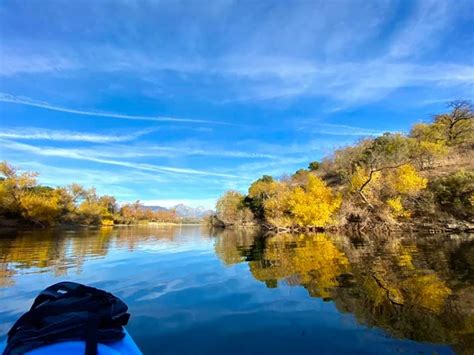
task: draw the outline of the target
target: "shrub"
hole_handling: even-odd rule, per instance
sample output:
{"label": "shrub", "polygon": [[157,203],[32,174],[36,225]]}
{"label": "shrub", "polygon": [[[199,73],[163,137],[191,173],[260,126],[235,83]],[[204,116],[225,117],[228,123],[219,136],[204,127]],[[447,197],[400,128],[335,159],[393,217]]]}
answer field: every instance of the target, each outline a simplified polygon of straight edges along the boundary
{"label": "shrub", "polygon": [[456,173],[440,178],[430,183],[429,189],[433,192],[436,202],[444,211],[461,218],[468,218],[474,216],[473,194],[474,196],[474,172],[461,171]]}
{"label": "shrub", "polygon": [[294,189],[289,200],[290,211],[296,224],[303,226],[312,226],[323,227],[328,225],[332,220],[333,213],[340,207],[342,199],[339,195],[334,194],[331,188],[327,186],[319,177],[312,175],[308,176],[308,183],[305,188],[298,187]]}
{"label": "shrub", "polygon": [[398,197],[391,198],[387,200],[387,205],[390,207],[392,215],[395,217],[399,217],[408,218],[411,216],[411,213],[407,210],[404,207],[401,200],[401,196],[396,196]]}

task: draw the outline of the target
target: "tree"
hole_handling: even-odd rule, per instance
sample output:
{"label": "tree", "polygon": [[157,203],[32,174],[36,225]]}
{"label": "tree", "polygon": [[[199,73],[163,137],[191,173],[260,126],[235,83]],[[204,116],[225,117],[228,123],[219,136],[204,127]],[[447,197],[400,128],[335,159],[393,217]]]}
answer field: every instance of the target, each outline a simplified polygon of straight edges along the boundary
{"label": "tree", "polygon": [[468,143],[474,143],[474,112],[472,104],[468,101],[458,100],[450,103],[449,106],[452,110],[448,113],[442,114],[435,116],[433,126],[434,124],[435,129],[439,130],[448,146],[453,146]]}
{"label": "tree", "polygon": [[314,161],[310,163],[309,162],[308,169],[311,171],[316,171],[321,167],[321,163],[317,161]]}
{"label": "tree", "polygon": [[412,140],[400,134],[394,134],[386,133],[375,139],[362,150],[358,164],[354,171],[351,181],[363,179],[357,183],[357,187],[352,189],[356,192],[369,207],[373,208],[364,191],[370,183],[382,173],[399,168],[410,163],[414,157],[414,145]]}
{"label": "tree", "polygon": [[247,196],[244,202],[250,209],[256,218],[262,220],[265,218],[264,205],[264,201],[271,197],[277,189],[277,182],[270,176],[264,175],[250,185]]}
{"label": "tree", "polygon": [[390,198],[387,200],[387,204],[389,207],[393,216],[396,217],[400,217],[409,218],[411,215],[411,213],[405,209],[404,205],[403,207],[401,196],[395,196],[397,197]]}
{"label": "tree", "polygon": [[54,223],[61,213],[60,196],[54,189],[46,190],[44,189],[42,192],[38,192],[30,191],[24,194],[20,198],[20,202],[23,216],[33,222],[42,226],[50,225]]}
{"label": "tree", "polygon": [[388,185],[392,188],[398,193],[411,196],[415,195],[422,190],[426,188],[428,181],[427,179],[419,175],[415,168],[410,164],[405,164],[389,172],[387,177]]}
{"label": "tree", "polygon": [[434,194],[436,203],[440,206],[443,211],[448,212],[460,218],[471,218],[474,214],[474,172],[470,171],[461,171],[439,178],[431,182],[429,188]]}
{"label": "tree", "polygon": [[290,213],[289,208],[289,200],[291,193],[290,186],[286,183],[275,181],[271,185],[271,193],[269,193],[268,197],[264,200],[263,205],[265,221],[266,222],[273,226],[281,227],[285,227],[289,226],[293,224]]}
{"label": "tree", "polygon": [[225,193],[217,202],[216,207],[216,211],[218,219],[228,226],[250,223],[253,219],[253,216],[249,208],[244,205],[244,196],[239,192],[230,190]]}
{"label": "tree", "polygon": [[339,195],[334,194],[332,190],[318,177],[311,174],[308,178],[308,183],[306,188],[298,187],[294,189],[289,200],[290,210],[296,224],[303,226],[308,226],[325,227],[332,221],[331,218],[334,212],[340,207],[342,199]]}
{"label": "tree", "polygon": [[96,192],[97,191],[93,188],[82,192],[83,199],[76,210],[76,217],[81,223],[98,225],[103,223],[107,224],[111,224],[113,217],[112,211],[115,211],[115,199],[109,196],[99,197]]}
{"label": "tree", "polygon": [[21,205],[20,200],[23,195],[28,192],[28,190],[36,186],[37,182],[36,181],[37,173],[29,172],[19,173],[18,170],[5,161],[0,163],[0,174],[4,176],[0,183],[0,213],[5,214],[9,214],[13,216],[19,215],[21,212]]}

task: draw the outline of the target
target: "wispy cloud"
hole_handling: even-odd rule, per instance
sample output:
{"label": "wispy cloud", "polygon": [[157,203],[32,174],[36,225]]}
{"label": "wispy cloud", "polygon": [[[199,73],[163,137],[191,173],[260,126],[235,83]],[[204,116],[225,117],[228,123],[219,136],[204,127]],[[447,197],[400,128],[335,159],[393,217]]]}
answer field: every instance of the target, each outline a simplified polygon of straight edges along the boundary
{"label": "wispy cloud", "polygon": [[30,98],[21,96],[17,96],[6,93],[0,93],[0,102],[4,102],[41,108],[56,111],[86,116],[101,117],[112,118],[116,119],[137,120],[145,121],[166,122],[196,123],[209,124],[232,125],[231,123],[216,121],[194,119],[159,116],[152,116],[130,115],[116,113],[95,111],[78,110],[55,105],[47,102],[34,100]]}
{"label": "wispy cloud", "polygon": [[138,131],[133,133],[124,135],[108,134],[98,134],[69,131],[59,130],[53,130],[29,127],[22,127],[24,128],[6,129],[0,130],[0,138],[14,139],[19,140],[45,140],[54,141],[77,142],[104,143],[111,143],[131,141],[157,130],[152,128],[150,129]]}
{"label": "wispy cloud", "polygon": [[52,164],[46,164],[35,161],[20,161],[15,162],[17,167],[23,170],[39,172],[39,180],[43,183],[50,185],[66,185],[72,183],[78,183],[83,184],[87,187],[95,186],[96,187],[101,186],[105,187],[108,185],[129,185],[133,183],[150,183],[155,184],[168,182],[168,180],[159,175],[147,172],[132,170],[126,171],[122,170],[118,171],[109,170],[105,175],[103,170],[80,167],[63,167]]}
{"label": "wispy cloud", "polygon": [[304,122],[304,120],[299,122],[300,130],[305,130],[314,133],[322,134],[326,135],[347,136],[355,136],[359,137],[370,136],[378,136],[388,131],[383,131],[352,126],[348,125],[334,124],[327,123],[309,122]]}
{"label": "wispy cloud", "polygon": [[183,168],[149,164],[145,163],[137,163],[111,159],[100,158],[89,154],[85,154],[79,150],[75,149],[71,149],[50,147],[39,147],[22,143],[15,142],[3,139],[0,139],[4,148],[42,156],[57,157],[69,159],[81,160],[105,164],[125,167],[138,170],[158,172],[159,173],[167,173],[183,175],[189,175],[212,176],[230,178],[236,178],[236,175],[213,172],[194,169]]}
{"label": "wispy cloud", "polygon": [[400,30],[396,34],[389,47],[389,56],[399,59],[417,54],[433,45],[437,45],[439,41],[427,40],[428,38],[433,39],[442,36],[442,32],[445,28],[450,26],[455,17],[451,15],[459,10],[459,4],[456,2],[433,0],[425,0],[417,2],[413,2],[414,11],[407,21],[404,27]]}

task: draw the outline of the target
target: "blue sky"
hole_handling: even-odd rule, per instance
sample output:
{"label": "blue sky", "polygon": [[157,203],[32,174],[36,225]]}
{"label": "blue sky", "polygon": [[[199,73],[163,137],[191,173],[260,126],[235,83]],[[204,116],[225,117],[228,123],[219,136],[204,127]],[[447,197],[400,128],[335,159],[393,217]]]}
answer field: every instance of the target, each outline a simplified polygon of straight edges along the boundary
{"label": "blue sky", "polygon": [[335,148],[384,131],[406,131],[413,122],[429,119],[432,114],[444,110],[448,101],[459,98],[474,99],[474,1],[366,1],[229,1],[94,1],[5,1],[0,2],[0,157],[24,169],[38,171],[43,184],[62,185],[74,182],[96,187],[99,193],[115,195],[120,201],[140,200],[150,204],[171,205],[180,202],[196,205],[212,206],[216,198],[227,189],[245,191],[249,183],[263,174],[278,176],[289,173],[329,154]]}

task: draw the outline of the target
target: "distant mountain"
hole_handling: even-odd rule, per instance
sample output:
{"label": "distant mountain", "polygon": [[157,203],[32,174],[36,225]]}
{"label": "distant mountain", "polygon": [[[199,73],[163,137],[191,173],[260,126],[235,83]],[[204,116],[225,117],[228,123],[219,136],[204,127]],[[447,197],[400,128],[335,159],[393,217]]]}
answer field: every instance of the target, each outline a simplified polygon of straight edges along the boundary
{"label": "distant mountain", "polygon": [[191,218],[202,218],[210,215],[213,214],[213,211],[202,206],[197,207],[195,208],[187,206],[183,204],[179,204],[173,207],[176,211],[177,213],[180,217]]}
{"label": "distant mountain", "polygon": [[160,206],[143,206],[147,209],[149,209],[155,212],[158,211],[167,211],[170,209]]}
{"label": "distant mountain", "polygon": [[196,219],[200,219],[204,217],[208,216],[214,213],[214,211],[201,206],[194,208],[183,204],[179,204],[171,208],[167,208],[160,206],[144,206],[153,211],[166,211],[174,209],[178,216],[185,218]]}

